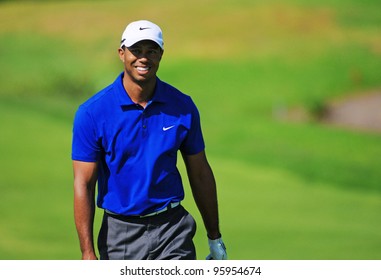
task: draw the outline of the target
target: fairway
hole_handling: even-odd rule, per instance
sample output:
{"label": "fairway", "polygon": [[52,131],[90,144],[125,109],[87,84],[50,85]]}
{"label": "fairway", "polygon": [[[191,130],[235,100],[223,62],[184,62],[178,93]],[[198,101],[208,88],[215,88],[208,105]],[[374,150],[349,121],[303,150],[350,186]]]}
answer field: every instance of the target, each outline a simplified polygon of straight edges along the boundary
{"label": "fairway", "polygon": [[20,105],[16,106],[10,103],[0,102],[0,117],[3,133],[0,140],[1,165],[3,169],[0,181],[4,199],[0,206],[0,210],[2,217],[0,223],[0,255],[2,259],[68,259],[75,258],[76,248],[75,229],[72,220],[72,192],[70,176],[71,172],[70,149],[70,123],[50,117]]}
{"label": "fairway", "polygon": [[[282,1],[195,1],[190,5],[175,1],[166,0],[159,3],[148,1],[144,4],[129,3],[127,13],[125,1],[76,1],[0,2],[0,67],[2,72],[0,98],[0,188],[4,197],[0,206],[0,259],[80,259],[80,254],[73,216],[73,190],[71,158],[71,135],[73,116],[79,104],[114,80],[122,69],[116,51],[122,30],[131,19],[149,18],[164,28],[165,51],[158,76],[191,96],[199,108],[208,157],[217,181],[219,197],[221,228],[230,259],[353,259],[360,260],[381,259],[381,134],[328,126],[318,122],[313,115],[327,100],[381,88],[381,38],[381,2],[377,0],[365,1],[308,1],[298,0]],[[208,253],[206,234],[191,194],[183,163],[179,155],[179,166],[186,192],[184,204],[197,220],[198,230],[195,239],[198,259],[204,259]],[[279,117],[277,113],[303,107],[312,116],[306,121],[287,121]],[[100,209],[96,214],[96,233],[102,213]]]}

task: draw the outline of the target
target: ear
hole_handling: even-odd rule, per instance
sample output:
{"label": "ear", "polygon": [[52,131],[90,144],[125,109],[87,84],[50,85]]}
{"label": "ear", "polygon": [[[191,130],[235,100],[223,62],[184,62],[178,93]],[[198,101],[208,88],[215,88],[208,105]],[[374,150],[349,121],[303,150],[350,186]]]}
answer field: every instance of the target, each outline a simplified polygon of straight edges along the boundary
{"label": "ear", "polygon": [[118,51],[119,57],[122,62],[126,61],[125,60],[124,56],[125,52],[122,48],[119,48]]}
{"label": "ear", "polygon": [[163,57],[164,51],[165,50],[161,49],[160,62],[162,58]]}

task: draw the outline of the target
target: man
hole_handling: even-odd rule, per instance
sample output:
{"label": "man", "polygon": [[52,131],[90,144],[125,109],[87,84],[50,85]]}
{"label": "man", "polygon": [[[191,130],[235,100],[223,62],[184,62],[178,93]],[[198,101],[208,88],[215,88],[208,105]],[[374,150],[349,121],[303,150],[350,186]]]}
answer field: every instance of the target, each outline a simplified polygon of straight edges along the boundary
{"label": "man", "polygon": [[95,186],[98,181],[97,206],[104,209],[104,216],[98,238],[99,259],[196,259],[196,254],[193,242],[196,226],[194,219],[181,205],[184,195],[183,185],[176,164],[178,151],[180,151],[184,160],[193,195],[206,227],[210,252],[208,259],[228,259],[219,228],[216,186],[213,174],[206,158],[198,111],[191,98],[169,85],[161,81],[156,75],[164,50],[161,28],[151,22],[143,20],[130,23],[123,32],[121,44],[118,50],[119,56],[124,66],[124,70],[112,84],[95,95],[79,107],[74,120],[72,151],[74,175],[74,215],[83,259],[97,259],[94,247],[93,234],[93,227],[95,208]]}

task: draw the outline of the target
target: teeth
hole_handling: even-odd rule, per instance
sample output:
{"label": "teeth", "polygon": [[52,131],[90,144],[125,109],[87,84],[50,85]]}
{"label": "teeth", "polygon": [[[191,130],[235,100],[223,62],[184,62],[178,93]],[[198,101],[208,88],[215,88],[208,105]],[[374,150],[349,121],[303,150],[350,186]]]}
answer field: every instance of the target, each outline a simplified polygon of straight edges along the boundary
{"label": "teeth", "polygon": [[149,67],[137,67],[137,70],[140,71],[145,71],[149,70]]}

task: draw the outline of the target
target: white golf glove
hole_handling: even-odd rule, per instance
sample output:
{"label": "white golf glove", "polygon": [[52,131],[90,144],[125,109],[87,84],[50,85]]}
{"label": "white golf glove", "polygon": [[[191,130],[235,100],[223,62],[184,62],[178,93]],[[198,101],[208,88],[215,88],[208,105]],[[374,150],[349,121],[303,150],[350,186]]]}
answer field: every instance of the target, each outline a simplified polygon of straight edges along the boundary
{"label": "white golf glove", "polygon": [[210,252],[206,259],[209,260],[227,260],[227,255],[226,248],[221,238],[213,240],[212,240],[208,238],[208,241]]}

